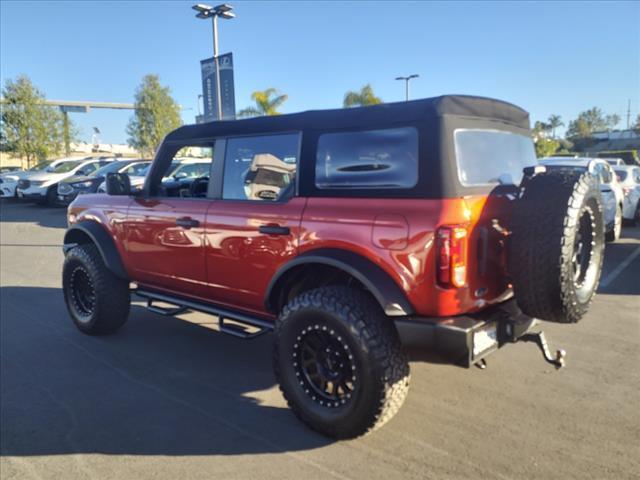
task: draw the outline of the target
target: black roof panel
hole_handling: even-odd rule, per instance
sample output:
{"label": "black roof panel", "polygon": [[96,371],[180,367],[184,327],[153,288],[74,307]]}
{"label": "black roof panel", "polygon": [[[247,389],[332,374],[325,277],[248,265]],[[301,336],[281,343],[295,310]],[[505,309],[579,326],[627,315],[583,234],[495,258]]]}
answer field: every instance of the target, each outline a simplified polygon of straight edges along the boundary
{"label": "black roof panel", "polygon": [[308,129],[329,129],[357,127],[387,123],[397,123],[420,120],[436,119],[445,115],[494,119],[523,128],[529,128],[529,114],[521,108],[506,102],[489,98],[460,95],[445,95],[436,97],[403,102],[389,103],[364,107],[323,110],[313,110],[296,113],[273,116],[264,116],[237,120],[217,121],[207,123],[183,126],[170,133],[166,138],[171,141],[213,137],[224,135],[237,135]]}

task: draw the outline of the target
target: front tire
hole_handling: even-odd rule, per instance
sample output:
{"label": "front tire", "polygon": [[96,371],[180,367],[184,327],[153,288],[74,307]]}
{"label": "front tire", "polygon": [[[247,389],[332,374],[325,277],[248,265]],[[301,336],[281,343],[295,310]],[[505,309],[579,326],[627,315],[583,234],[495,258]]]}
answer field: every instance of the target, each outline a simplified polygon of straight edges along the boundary
{"label": "front tire", "polygon": [[78,329],[84,333],[92,335],[98,335],[114,333],[125,323],[128,317],[130,305],[129,282],[116,276],[108,269],[94,244],[87,244],[74,247],[66,254],[63,270],[63,288],[66,305],[72,319]]}
{"label": "front tire", "polygon": [[335,438],[353,438],[370,432],[380,427],[393,417],[401,407],[408,393],[410,376],[409,366],[394,326],[370,295],[348,287],[334,286],[306,291],[287,304],[276,322],[274,348],[274,371],[288,405],[300,419],[313,429],[324,435]]}

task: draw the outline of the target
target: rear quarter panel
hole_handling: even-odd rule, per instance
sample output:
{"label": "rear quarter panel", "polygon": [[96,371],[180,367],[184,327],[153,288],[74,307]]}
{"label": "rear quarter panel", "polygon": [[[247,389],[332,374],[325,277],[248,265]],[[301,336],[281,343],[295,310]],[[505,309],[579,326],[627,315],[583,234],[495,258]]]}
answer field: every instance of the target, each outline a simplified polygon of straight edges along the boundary
{"label": "rear quarter panel", "polygon": [[[477,276],[471,274],[468,287],[455,289],[445,289],[437,286],[435,273],[436,269],[435,234],[439,226],[445,224],[466,225],[471,228],[485,207],[486,197],[480,197],[468,202],[462,199],[429,200],[425,199],[316,198],[309,198],[303,217],[299,248],[300,255],[319,248],[335,248],[348,250],[363,256],[382,268],[403,290],[419,316],[446,316],[464,313],[479,309],[488,301],[504,292],[504,283],[494,281],[490,286],[486,278],[481,280],[487,289],[483,299],[475,298],[473,293],[479,288],[480,282]],[[475,246],[477,235],[472,227],[469,256],[478,255]],[[475,268],[472,262],[470,270]],[[504,277],[501,271],[500,278]]]}

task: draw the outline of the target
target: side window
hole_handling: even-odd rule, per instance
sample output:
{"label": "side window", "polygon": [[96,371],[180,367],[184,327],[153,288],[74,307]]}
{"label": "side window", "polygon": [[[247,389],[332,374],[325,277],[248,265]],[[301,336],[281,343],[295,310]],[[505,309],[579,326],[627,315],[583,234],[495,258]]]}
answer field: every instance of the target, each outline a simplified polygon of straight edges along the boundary
{"label": "side window", "polygon": [[100,164],[96,163],[89,163],[81,168],[82,172],[83,170],[84,175],[88,175],[92,173],[98,169]]}
{"label": "side window", "polygon": [[157,191],[159,196],[166,197],[206,197],[208,191],[209,179],[213,158],[213,146],[210,144],[184,146],[177,149],[161,176],[161,183]]}
{"label": "side window", "polygon": [[128,175],[137,176],[141,175],[144,170],[148,167],[148,164],[144,163],[134,163],[125,170]]}
{"label": "side window", "polygon": [[249,137],[229,138],[227,142],[224,166],[223,199],[270,201],[280,200],[292,195],[295,182],[299,152],[300,134],[279,134]]}
{"label": "side window", "polygon": [[320,134],[317,151],[315,175],[315,186],[320,189],[345,188],[411,188],[416,185],[418,177],[418,134],[416,129],[411,127],[389,129]]}

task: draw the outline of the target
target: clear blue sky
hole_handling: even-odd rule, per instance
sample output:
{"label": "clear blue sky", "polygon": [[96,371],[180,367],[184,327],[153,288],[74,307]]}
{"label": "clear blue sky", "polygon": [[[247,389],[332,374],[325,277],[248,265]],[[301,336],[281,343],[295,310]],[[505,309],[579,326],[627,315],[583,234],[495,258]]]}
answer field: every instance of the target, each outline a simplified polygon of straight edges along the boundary
{"label": "clear blue sky", "polygon": [[[608,113],[625,115],[629,98],[634,118],[640,109],[640,2],[539,2],[535,3],[481,2],[440,3],[414,2],[254,2],[232,1],[238,18],[221,22],[221,52],[234,51],[236,68],[236,108],[249,106],[251,91],[274,86],[290,96],[282,111],[287,112],[340,106],[345,92],[369,82],[385,101],[403,100],[403,85],[393,77],[415,73],[422,76],[412,84],[412,97],[428,97],[452,92],[494,97],[513,102],[530,111],[534,120],[544,120],[552,113],[561,114],[566,123],[580,111],[597,105]],[[157,73],[183,107],[183,121],[191,124],[197,111],[197,96],[201,91],[199,60],[211,56],[212,46],[210,22],[195,19],[191,1],[34,2],[0,1],[0,65],[2,82],[24,72],[51,99],[132,102],[135,88],[146,73]],[[126,142],[125,127],[131,112],[93,110],[90,114],[71,114],[81,129],[82,139],[89,141],[93,124],[102,128],[102,142]]]}

